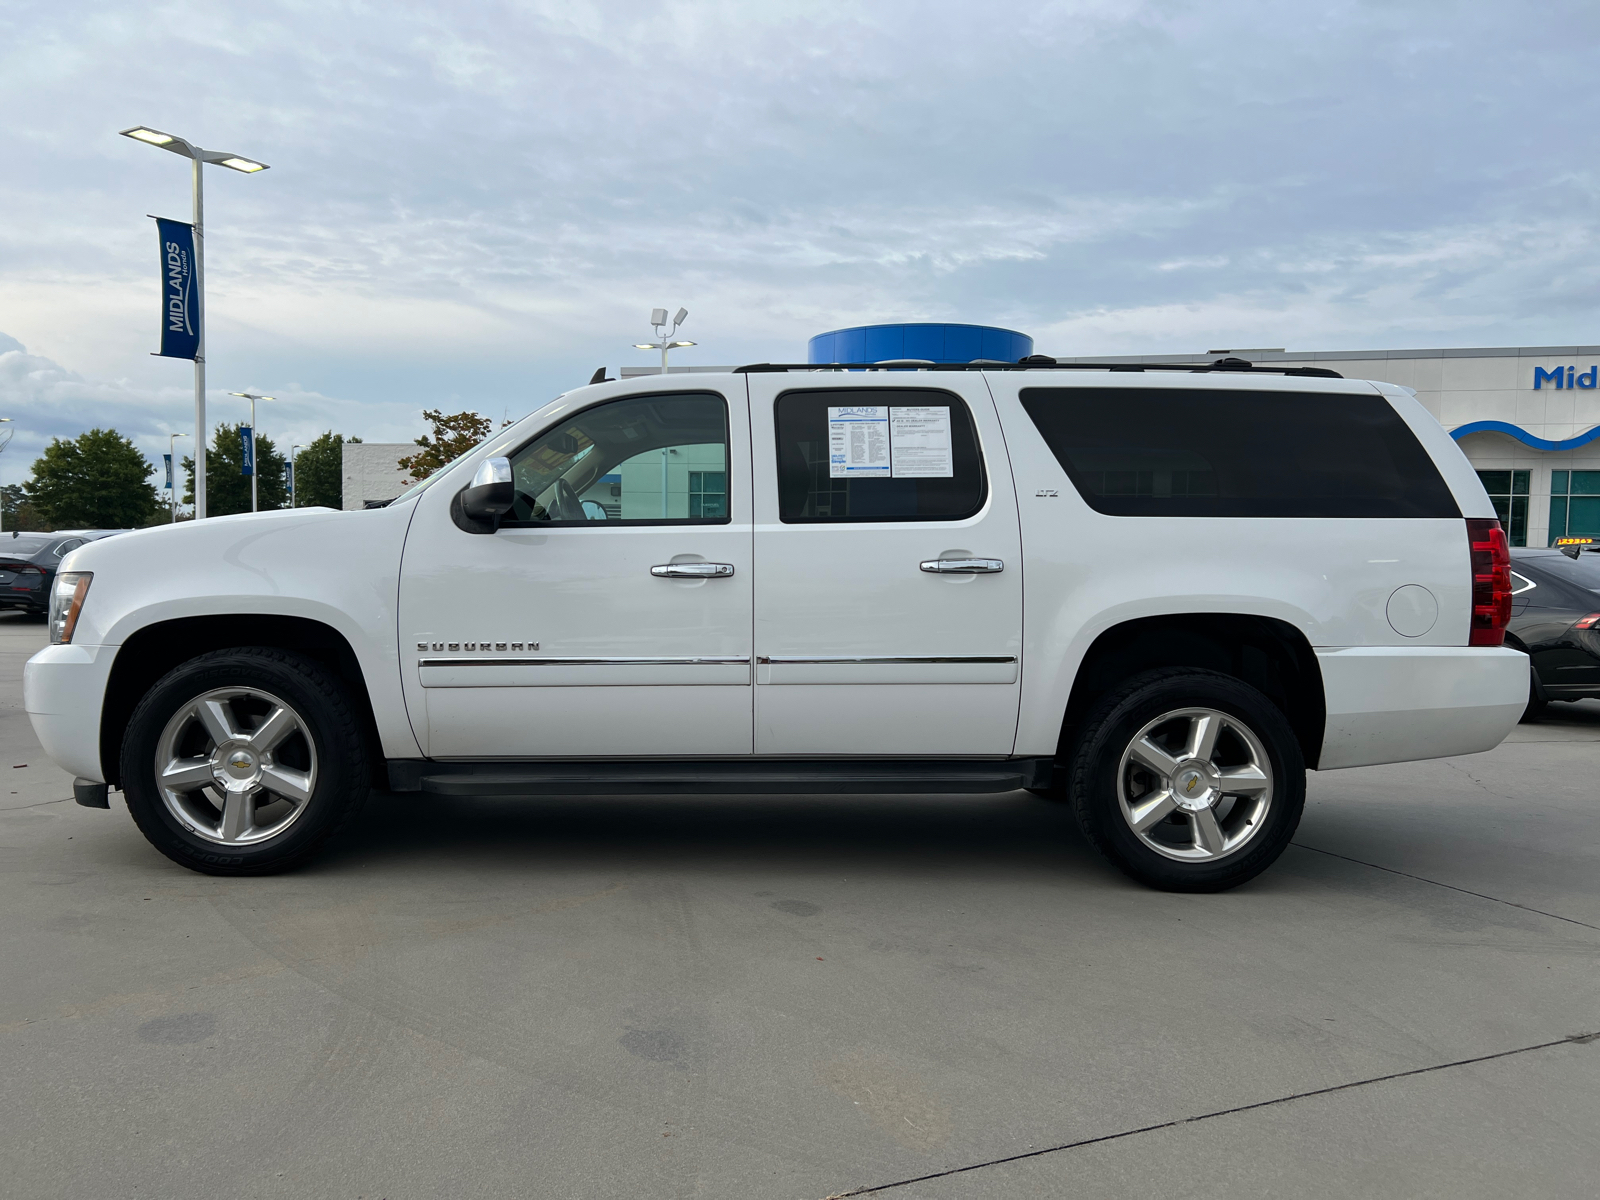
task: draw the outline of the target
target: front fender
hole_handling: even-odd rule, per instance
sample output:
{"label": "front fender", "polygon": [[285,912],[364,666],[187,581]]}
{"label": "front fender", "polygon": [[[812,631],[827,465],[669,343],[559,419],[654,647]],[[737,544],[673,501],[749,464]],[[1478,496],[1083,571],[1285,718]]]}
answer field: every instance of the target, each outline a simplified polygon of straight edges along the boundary
{"label": "front fender", "polygon": [[359,666],[386,756],[406,757],[420,754],[401,698],[397,634],[398,573],[401,553],[413,505],[361,511],[291,510],[211,519],[140,531],[89,544],[70,556],[62,568],[94,574],[73,642],[86,647],[120,647],[136,632],[160,623],[199,617],[223,617],[237,619],[242,640],[247,642],[251,617],[276,616],[309,619],[333,629],[349,644]]}

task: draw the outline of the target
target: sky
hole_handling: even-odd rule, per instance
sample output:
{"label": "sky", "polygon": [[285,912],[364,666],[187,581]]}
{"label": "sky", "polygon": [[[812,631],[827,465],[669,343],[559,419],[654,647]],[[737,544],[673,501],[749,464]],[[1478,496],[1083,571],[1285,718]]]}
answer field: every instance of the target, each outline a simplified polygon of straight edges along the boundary
{"label": "sky", "polygon": [[50,438],[115,426],[158,461],[172,432],[193,434],[192,367],[155,356],[161,294],[152,214],[189,218],[189,163],[116,133],[142,123],[271,164],[254,176],[206,168],[208,410],[213,423],[247,415],[227,391],[266,391],[259,429],[285,448],[328,429],[372,441],[408,441],[424,432],[424,407],[518,417],[606,366],[650,365],[648,310],[687,307],[679,364],[803,360],[809,335],[869,321],[996,323],[1034,335],[1037,351],[1070,356],[1272,346],[1294,350],[1600,344],[1600,6],[1590,0],[1317,2],[1122,0],[589,3],[122,2],[0,0],[0,411],[17,425],[0,480],[17,483]]}

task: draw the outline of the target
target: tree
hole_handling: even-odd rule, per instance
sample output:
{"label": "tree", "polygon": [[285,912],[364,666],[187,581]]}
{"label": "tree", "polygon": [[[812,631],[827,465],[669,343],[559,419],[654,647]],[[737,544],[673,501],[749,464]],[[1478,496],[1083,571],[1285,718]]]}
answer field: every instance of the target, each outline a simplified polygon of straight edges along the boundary
{"label": "tree", "polygon": [[[211,449],[207,453],[207,516],[218,516],[251,511],[251,493],[250,478],[242,474],[242,423],[217,426]],[[287,489],[284,459],[276,450],[270,438],[258,434],[255,439],[259,507],[262,511],[287,507]],[[182,503],[194,503],[194,460],[186,456],[182,461],[186,489]]]}
{"label": "tree", "polygon": [[22,486],[24,494],[44,523],[56,528],[137,528],[154,522],[161,516],[162,505],[154,487],[146,481],[156,470],[132,442],[113,430],[94,428],[71,440],[54,439],[32,468],[33,479]]}
{"label": "tree", "polygon": [[346,438],[329,430],[301,449],[294,461],[295,475],[294,501],[297,507],[323,506],[335,509],[342,509],[342,447],[345,442],[360,443],[360,438]]}
{"label": "tree", "polygon": [[447,416],[438,410],[424,410],[423,415],[433,426],[432,438],[426,435],[414,441],[421,448],[417,453],[398,459],[398,465],[409,473],[412,479],[419,482],[476,446],[490,433],[493,427],[491,420],[475,412],[464,412]]}
{"label": "tree", "polygon": [[38,531],[45,529],[45,524],[32,503],[28,500],[21,483],[0,487],[0,513],[3,517],[3,531]]}

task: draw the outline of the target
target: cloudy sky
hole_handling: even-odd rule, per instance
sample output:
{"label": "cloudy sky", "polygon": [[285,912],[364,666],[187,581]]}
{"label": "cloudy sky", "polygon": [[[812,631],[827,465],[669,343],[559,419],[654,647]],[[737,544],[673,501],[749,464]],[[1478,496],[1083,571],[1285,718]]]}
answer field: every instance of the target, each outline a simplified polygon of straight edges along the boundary
{"label": "cloudy sky", "polygon": [[1274,346],[1303,349],[1600,343],[1600,6],[1589,0],[1256,3],[1250,0],[616,3],[141,2],[0,1],[0,411],[20,424],[0,475],[14,483],[49,437],[112,424],[158,456],[170,431],[192,430],[191,368],[155,357],[160,286],[152,214],[188,217],[188,164],[115,133],[141,122],[272,164],[257,176],[207,169],[208,360],[213,419],[244,415],[227,390],[272,391],[261,430],[287,444],[328,428],[373,440],[410,440],[427,405],[520,415],[604,365],[644,363],[649,308],[687,306],[688,363],[802,359],[809,334],[877,320],[955,320],[1006,325],[1034,334],[1041,352],[1073,355]]}

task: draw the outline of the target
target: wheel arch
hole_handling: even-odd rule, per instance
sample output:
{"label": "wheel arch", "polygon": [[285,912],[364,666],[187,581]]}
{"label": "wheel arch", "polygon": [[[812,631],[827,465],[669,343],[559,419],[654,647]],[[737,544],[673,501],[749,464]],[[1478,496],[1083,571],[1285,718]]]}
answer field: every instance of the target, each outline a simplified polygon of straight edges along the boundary
{"label": "wheel arch", "polygon": [[374,783],[386,787],[386,778],[380,778],[384,758],[367,682],[354,649],[344,635],[330,625],[309,618],[271,614],[230,614],[183,617],[152,623],[131,633],[118,649],[107,681],[101,715],[99,738],[100,761],[106,782],[120,787],[121,747],[126,730],[137,704],[168,671],[197,656],[218,650],[269,647],[302,654],[326,666],[346,685],[358,713],[374,767]]}
{"label": "wheel arch", "polygon": [[1100,632],[1086,653],[1075,676],[1063,722],[1058,761],[1097,698],[1129,676],[1146,670],[1185,666],[1209,669],[1231,676],[1261,691],[1283,711],[1300,745],[1307,767],[1317,767],[1327,720],[1322,675],[1306,635],[1286,621],[1260,615],[1225,613],[1187,613],[1142,617],[1123,622]]}

